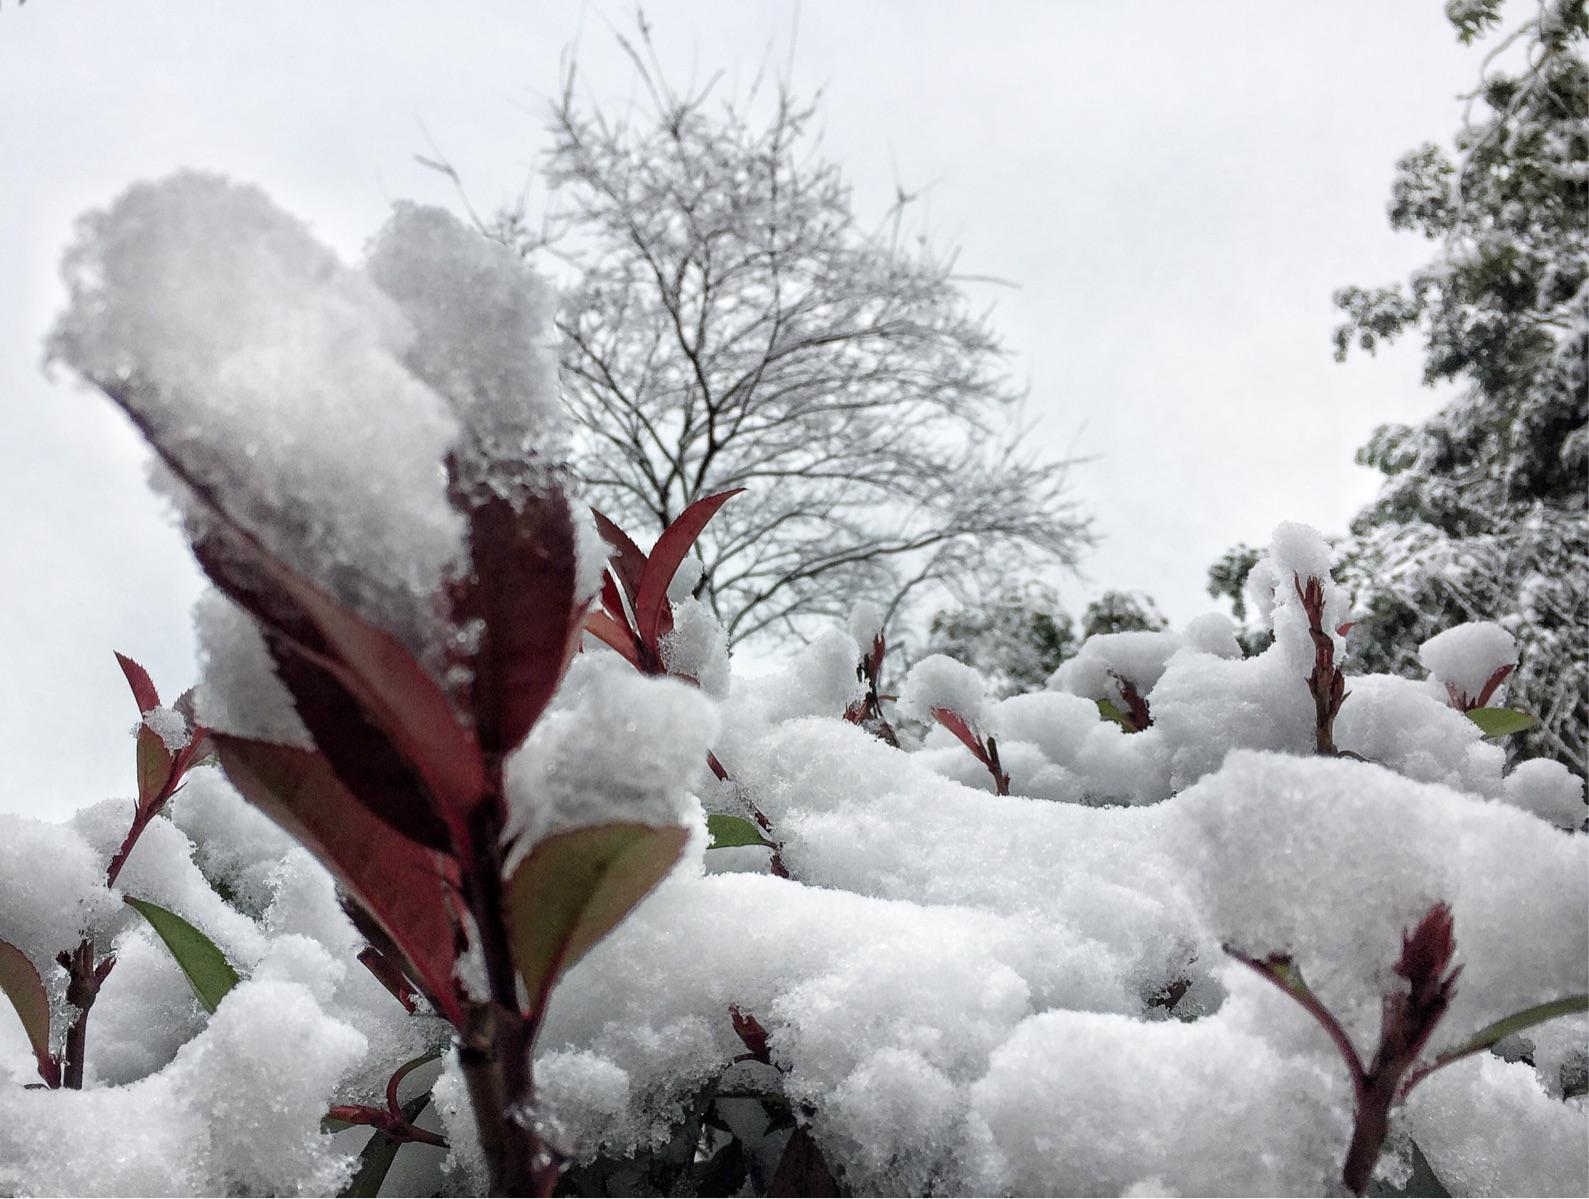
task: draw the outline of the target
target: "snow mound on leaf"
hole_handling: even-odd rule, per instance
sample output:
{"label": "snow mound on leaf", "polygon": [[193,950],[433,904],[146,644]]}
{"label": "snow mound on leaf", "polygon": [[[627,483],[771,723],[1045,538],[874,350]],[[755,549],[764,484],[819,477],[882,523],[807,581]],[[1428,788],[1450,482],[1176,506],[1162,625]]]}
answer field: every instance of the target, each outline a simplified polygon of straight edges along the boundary
{"label": "snow mound on leaf", "polygon": [[699,688],[672,678],[642,676],[612,654],[585,654],[576,659],[555,704],[535,726],[520,749],[509,760],[505,774],[510,806],[509,836],[516,836],[523,851],[553,833],[602,823],[693,824],[698,807],[686,792],[705,770],[708,750],[719,723],[715,703]]}
{"label": "snow mound on leaf", "polygon": [[1352,761],[1236,752],[1222,768],[1169,805],[1186,849],[1187,878],[1214,937],[1254,957],[1286,952],[1360,1046],[1371,1046],[1379,1032],[1381,998],[1403,938],[1436,902],[1451,906],[1462,976],[1454,1001],[1431,1042],[1431,1051],[1460,1041],[1502,1016],[1552,999],[1589,990],[1589,964],[1582,953],[1589,936],[1589,840],[1566,837],[1523,812],[1435,785],[1412,782],[1382,767]]}
{"label": "snow mound on leaf", "polygon": [[[1518,661],[1517,646],[1512,634],[1494,622],[1470,622],[1450,628],[1423,642],[1419,649],[1419,660],[1438,684],[1443,699],[1453,692],[1467,703],[1475,703],[1491,677],[1502,668],[1515,667]],[[1488,702],[1498,704],[1505,691],[1499,690]]]}

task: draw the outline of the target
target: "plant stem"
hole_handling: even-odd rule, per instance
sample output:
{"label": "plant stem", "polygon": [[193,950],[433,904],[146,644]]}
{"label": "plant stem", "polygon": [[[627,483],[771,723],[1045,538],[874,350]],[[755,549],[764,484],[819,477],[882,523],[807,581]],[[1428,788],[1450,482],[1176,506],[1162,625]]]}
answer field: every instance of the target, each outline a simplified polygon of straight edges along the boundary
{"label": "plant stem", "polygon": [[73,952],[62,951],[56,959],[68,973],[67,1002],[79,1010],[68,1028],[62,1068],[61,1086],[71,1089],[82,1089],[86,1057],[86,1045],[88,1018],[100,988],[115,962],[113,955],[96,962],[94,941],[85,938]]}
{"label": "plant stem", "polygon": [[[459,1052],[488,1169],[491,1195],[549,1196],[559,1174],[560,1162],[540,1138],[533,1125],[534,1090],[531,1057],[538,1013],[527,1016],[520,1010],[517,973],[507,935],[502,888],[503,862],[501,838],[505,814],[499,784],[471,822],[471,851],[465,881],[466,898],[472,913],[486,971],[489,999],[472,1004]],[[500,785],[500,766],[492,774]]]}
{"label": "plant stem", "polygon": [[1353,1134],[1343,1168],[1343,1182],[1352,1194],[1361,1196],[1366,1192],[1389,1129],[1389,1112],[1395,1097],[1399,1075],[1371,1078],[1361,1093],[1356,1106]]}
{"label": "plant stem", "polygon": [[146,810],[141,808],[136,812],[129,830],[123,842],[109,863],[107,871],[106,887],[114,886],[120,873],[143,831],[154,814],[154,808]]}

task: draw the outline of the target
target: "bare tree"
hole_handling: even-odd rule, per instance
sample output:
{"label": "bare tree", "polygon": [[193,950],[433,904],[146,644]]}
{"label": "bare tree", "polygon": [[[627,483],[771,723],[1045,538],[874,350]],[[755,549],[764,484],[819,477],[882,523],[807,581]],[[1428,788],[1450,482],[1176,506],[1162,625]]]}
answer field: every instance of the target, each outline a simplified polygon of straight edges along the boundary
{"label": "bare tree", "polygon": [[1087,525],[1064,494],[1066,465],[1021,450],[1020,403],[985,315],[972,312],[952,255],[938,254],[905,227],[905,195],[876,230],[859,226],[842,172],[819,154],[812,128],[816,108],[783,88],[734,100],[712,100],[713,84],[683,93],[669,85],[645,39],[639,49],[625,42],[649,101],[618,117],[577,99],[572,68],[552,113],[550,236],[528,228],[521,212],[502,214],[494,231],[529,255],[553,247],[577,272],[560,317],[564,390],[579,427],[575,465],[590,498],[639,538],[655,534],[695,499],[724,489],[747,488],[713,523],[699,549],[706,568],[698,590],[738,641],[762,633],[798,635],[806,617],[843,614],[862,596],[896,609],[917,589],[946,589],[963,598],[1035,564],[1069,564],[1088,539]]}

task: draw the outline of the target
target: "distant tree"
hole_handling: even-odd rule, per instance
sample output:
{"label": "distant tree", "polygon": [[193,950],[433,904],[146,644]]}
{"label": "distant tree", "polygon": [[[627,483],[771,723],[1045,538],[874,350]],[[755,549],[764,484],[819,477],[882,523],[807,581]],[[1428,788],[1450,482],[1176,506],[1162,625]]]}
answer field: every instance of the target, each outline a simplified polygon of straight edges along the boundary
{"label": "distant tree", "polygon": [[1073,618],[1061,610],[1055,592],[1044,584],[1033,582],[1010,588],[987,602],[939,611],[931,619],[927,648],[928,653],[943,653],[978,670],[994,693],[1004,696],[1040,689],[1057,666],[1074,653],[1079,643]]}
{"label": "distant tree", "polygon": [[1085,608],[1079,630],[1075,619],[1060,608],[1055,592],[1045,584],[1031,582],[1009,589],[990,602],[940,611],[932,619],[926,652],[943,653],[979,670],[995,694],[1006,696],[1041,689],[1055,669],[1078,650],[1082,641],[1095,634],[1162,629],[1168,624],[1151,598],[1137,593],[1107,591]]}
{"label": "distant tree", "polygon": [[714,85],[683,93],[670,86],[645,41],[630,51],[648,101],[620,115],[577,98],[572,71],[553,110],[546,176],[554,197],[546,226],[532,231],[520,212],[503,214],[494,231],[529,255],[551,246],[577,273],[559,318],[564,389],[579,428],[574,463],[588,498],[643,541],[704,495],[746,487],[716,518],[698,546],[705,567],[698,593],[739,641],[758,634],[798,634],[812,616],[842,617],[862,597],[896,611],[917,590],[947,589],[959,598],[998,592],[1013,562],[1069,564],[1088,540],[1087,526],[1065,494],[1066,465],[1020,449],[1020,392],[1007,377],[1002,347],[984,316],[972,310],[953,256],[933,252],[924,238],[908,236],[904,197],[877,229],[861,227],[840,168],[820,155],[812,128],[817,108],[784,89],[709,104]]}
{"label": "distant tree", "polygon": [[[1387,477],[1379,498],[1354,519],[1343,572],[1361,617],[1350,644],[1362,668],[1414,673],[1419,642],[1466,619],[1496,619],[1516,635],[1523,655],[1509,701],[1542,719],[1528,752],[1549,754],[1584,773],[1589,709],[1586,494],[1589,490],[1589,401],[1586,397],[1586,357],[1589,347],[1589,77],[1583,51],[1589,24],[1583,0],[1548,0],[1492,50],[1457,137],[1455,158],[1428,144],[1401,159],[1389,210],[1393,227],[1420,232],[1438,246],[1434,258],[1403,287],[1342,290],[1335,299],[1348,318],[1335,335],[1339,357],[1355,343],[1368,350],[1415,327],[1425,338],[1425,381],[1462,380],[1466,390],[1421,426],[1382,426],[1358,456]],[[1500,0],[1453,0],[1447,11],[1464,42],[1499,23]],[[1518,57],[1515,71],[1492,68],[1505,50]]]}
{"label": "distant tree", "polygon": [[1083,639],[1093,635],[1140,631],[1157,631],[1168,627],[1168,622],[1151,598],[1139,592],[1125,592],[1109,590],[1088,605],[1083,615],[1081,635]]}
{"label": "distant tree", "polygon": [[1226,552],[1208,571],[1207,592],[1213,598],[1224,598],[1230,601],[1233,615],[1238,625],[1237,638],[1245,654],[1251,655],[1262,651],[1273,640],[1267,629],[1247,623],[1248,603],[1245,588],[1246,579],[1263,553],[1261,549],[1241,543]]}

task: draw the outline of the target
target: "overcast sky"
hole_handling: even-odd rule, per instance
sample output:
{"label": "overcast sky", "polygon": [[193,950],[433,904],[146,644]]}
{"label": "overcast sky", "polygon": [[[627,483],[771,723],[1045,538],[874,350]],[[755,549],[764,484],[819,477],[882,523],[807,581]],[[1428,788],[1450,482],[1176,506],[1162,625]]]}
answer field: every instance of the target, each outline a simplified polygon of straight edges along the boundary
{"label": "overcast sky", "polygon": [[[772,1],[656,4],[647,14],[670,72],[746,81],[769,56],[801,90],[824,89],[824,147],[848,171],[862,216],[877,216],[899,184],[916,191],[937,241],[960,246],[963,268],[1020,284],[986,292],[1018,376],[1030,381],[1033,436],[1055,452],[1091,456],[1074,481],[1103,541],[1078,578],[1055,579],[1073,609],[1107,586],[1148,591],[1178,623],[1213,605],[1202,594],[1207,565],[1236,540],[1261,541],[1281,518],[1339,532],[1376,485],[1352,455],[1378,422],[1423,418],[1440,398],[1420,385],[1416,345],[1338,366],[1331,360],[1332,289],[1398,280],[1429,253],[1415,237],[1390,233],[1383,214],[1395,158],[1422,141],[1449,137],[1481,52],[1458,46],[1437,0],[1343,3]],[[111,656],[118,649],[144,661],[169,699],[194,677],[189,608],[201,582],[170,519],[143,484],[144,451],[108,401],[40,373],[40,342],[63,298],[55,268],[76,214],[107,202],[129,182],[196,165],[259,183],[351,259],[396,198],[452,204],[446,182],[413,160],[437,147],[462,171],[477,208],[515,199],[532,173],[562,58],[575,53],[590,97],[623,105],[634,87],[612,32],[633,28],[624,4],[291,2],[241,5],[165,0],[35,0],[0,4],[0,739],[0,808],[56,818],[87,802],[133,792],[133,706]]]}

